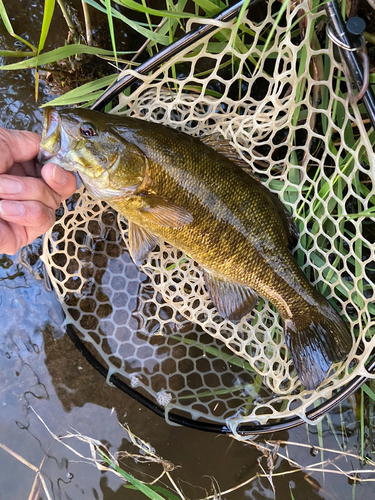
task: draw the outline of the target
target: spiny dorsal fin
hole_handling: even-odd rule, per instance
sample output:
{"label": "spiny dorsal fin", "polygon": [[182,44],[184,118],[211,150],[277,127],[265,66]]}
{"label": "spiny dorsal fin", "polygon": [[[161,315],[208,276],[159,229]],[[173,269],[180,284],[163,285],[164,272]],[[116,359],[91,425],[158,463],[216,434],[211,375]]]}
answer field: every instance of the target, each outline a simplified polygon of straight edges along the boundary
{"label": "spiny dorsal fin", "polygon": [[191,223],[193,219],[192,215],[184,208],[174,203],[151,194],[141,195],[142,204],[137,210],[150,222],[164,227],[179,228]]}
{"label": "spiny dorsal fin", "polygon": [[157,246],[159,242],[158,238],[150,233],[145,229],[140,226],[129,221],[129,248],[130,254],[133,260],[136,265],[140,265],[147,257],[149,253]]}
{"label": "spiny dorsal fin", "polygon": [[[234,146],[227,140],[222,138],[220,131],[201,138],[201,141],[229,159],[238,166],[239,166],[245,171],[254,179],[260,182],[260,180],[252,171],[248,163],[240,157]],[[288,240],[288,247],[292,249],[298,244],[299,232],[296,224],[292,216],[283,204],[279,199],[276,194],[270,192],[270,198],[275,208],[279,214],[286,232]]]}
{"label": "spiny dorsal fin", "polygon": [[[201,141],[229,159],[248,173],[251,177],[260,182],[260,179],[254,175],[248,163],[241,158],[233,145],[227,139],[222,139],[221,133],[217,132],[201,138]],[[283,204],[279,199],[276,194],[271,193],[270,198],[275,208],[279,214],[287,234],[289,248],[293,249],[297,244],[299,236],[299,232],[296,224],[292,216]]]}
{"label": "spiny dorsal fin", "polygon": [[255,292],[249,287],[245,287],[217,276],[204,269],[204,278],[207,290],[217,310],[222,317],[235,321],[237,321],[247,314],[256,306],[258,298]]}
{"label": "spiny dorsal fin", "polygon": [[244,170],[255,179],[259,182],[259,180],[253,173],[249,165],[245,160],[241,158],[238,152],[228,139],[223,139],[221,133],[217,132],[201,138],[201,142],[202,142],[224,156],[230,160],[235,164],[240,167]]}

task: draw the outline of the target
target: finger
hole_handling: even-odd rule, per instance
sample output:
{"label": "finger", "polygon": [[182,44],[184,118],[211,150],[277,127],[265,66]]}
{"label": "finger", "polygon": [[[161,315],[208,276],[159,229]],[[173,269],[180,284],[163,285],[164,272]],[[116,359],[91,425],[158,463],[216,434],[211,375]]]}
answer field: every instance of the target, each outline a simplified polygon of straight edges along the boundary
{"label": "finger", "polygon": [[76,191],[77,187],[77,181],[75,175],[71,172],[69,172],[56,165],[52,163],[47,163],[43,168],[41,174],[44,180],[55,192],[59,194],[62,200],[64,200],[71,196]]}
{"label": "finger", "polygon": [[[23,169],[22,163],[15,163],[5,172],[11,175],[17,176],[21,177],[26,175],[25,172],[24,167]],[[2,173],[0,168],[0,175]]]}
{"label": "finger", "polygon": [[34,201],[18,201],[0,200],[0,215],[3,220],[22,226],[29,228],[36,228],[37,232],[36,236],[45,232],[52,226],[55,221],[55,211],[49,207],[40,202]]}
{"label": "finger", "polygon": [[6,173],[10,175],[23,176],[37,177],[41,177],[40,173],[41,171],[41,166],[36,163],[35,160],[29,160],[24,162],[18,162],[14,163]]}
{"label": "finger", "polygon": [[0,176],[0,198],[2,199],[18,201],[35,201],[42,200],[43,204],[55,210],[60,206],[61,201],[61,197],[46,184],[43,180],[32,177],[20,177],[4,174]]}
{"label": "finger", "polygon": [[25,229],[20,226],[20,231],[13,231],[9,223],[0,219],[0,253],[4,253],[6,254],[13,255],[17,252],[20,247],[24,246],[23,241],[24,243],[26,233]]}
{"label": "finger", "polygon": [[25,227],[12,222],[5,221],[0,219],[0,253],[15,255],[20,248],[33,242],[41,233],[40,227]]}
{"label": "finger", "polygon": [[[21,167],[22,166],[24,171],[24,175],[32,177],[40,177],[40,173],[41,167],[36,164],[35,160],[29,160],[21,163]],[[11,173],[13,172],[8,172]]]}
{"label": "finger", "polygon": [[31,132],[11,130],[0,128],[0,149],[1,153],[0,162],[0,173],[4,173],[16,162],[26,161],[36,157],[39,149],[40,137],[36,134]]}

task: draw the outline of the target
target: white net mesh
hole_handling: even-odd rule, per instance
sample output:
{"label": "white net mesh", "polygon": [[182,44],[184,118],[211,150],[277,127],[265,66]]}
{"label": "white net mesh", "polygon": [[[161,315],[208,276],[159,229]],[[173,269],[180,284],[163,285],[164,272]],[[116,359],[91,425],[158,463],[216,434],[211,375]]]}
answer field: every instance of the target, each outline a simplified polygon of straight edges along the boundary
{"label": "white net mesh", "polygon": [[[298,380],[284,343],[278,315],[270,303],[261,299],[256,311],[237,324],[220,318],[209,299],[199,267],[175,248],[164,245],[151,254],[140,270],[132,263],[127,250],[127,222],[99,201],[94,200],[82,189],[62,207],[61,218],[45,239],[43,256],[53,285],[67,315],[67,319],[96,350],[110,369],[168,409],[184,411],[192,417],[227,422],[234,432],[237,424],[249,422],[263,423],[297,414],[306,419],[306,410],[330,397],[333,391],[357,375],[367,374],[365,364],[374,346],[375,319],[374,292],[375,263],[374,254],[375,226],[370,216],[375,203],[373,138],[369,137],[357,107],[350,107],[339,63],[335,59],[332,45],[317,26],[323,15],[310,12],[308,1],[291,11],[290,5],[266,48],[265,43],[280,3],[269,1],[265,18],[257,24],[245,20],[240,39],[232,26],[220,32],[219,41],[207,40],[175,57],[151,76],[142,77],[143,83],[128,97],[122,94],[118,107],[113,110],[164,124],[198,136],[219,132],[232,143],[253,172],[290,208],[300,229],[300,242],[295,252],[299,263],[315,286],[342,312],[357,340],[346,363],[333,367],[324,383],[315,391],[306,391]],[[252,74],[250,70],[258,60],[260,69]]]}

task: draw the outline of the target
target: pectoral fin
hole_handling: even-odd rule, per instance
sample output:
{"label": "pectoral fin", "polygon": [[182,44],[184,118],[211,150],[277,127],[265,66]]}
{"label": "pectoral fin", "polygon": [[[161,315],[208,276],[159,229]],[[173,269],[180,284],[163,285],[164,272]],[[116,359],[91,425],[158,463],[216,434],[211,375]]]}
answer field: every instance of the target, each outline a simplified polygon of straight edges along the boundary
{"label": "pectoral fin", "polygon": [[159,197],[152,195],[141,195],[142,204],[137,210],[142,213],[143,217],[147,218],[149,222],[151,222],[160,226],[176,228],[182,227],[192,222],[194,217],[184,208],[174,203]]}
{"label": "pectoral fin", "polygon": [[147,257],[149,253],[157,246],[159,242],[157,237],[153,235],[146,230],[140,226],[133,223],[129,220],[129,249],[131,256],[133,260],[136,265],[140,265]]}
{"label": "pectoral fin", "polygon": [[204,279],[209,294],[215,306],[222,317],[235,321],[239,320],[248,313],[256,306],[258,298],[255,292],[249,287],[245,287],[217,276],[204,269]]}

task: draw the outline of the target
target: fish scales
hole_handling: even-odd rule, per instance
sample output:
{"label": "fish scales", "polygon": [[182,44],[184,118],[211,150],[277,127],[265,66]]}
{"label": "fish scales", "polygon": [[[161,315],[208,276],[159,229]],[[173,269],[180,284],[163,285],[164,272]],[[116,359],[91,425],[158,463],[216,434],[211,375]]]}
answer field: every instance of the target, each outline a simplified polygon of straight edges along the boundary
{"label": "fish scales", "polygon": [[325,377],[333,361],[342,361],[353,346],[351,336],[344,322],[323,296],[313,288],[295,261],[288,247],[296,230],[294,222],[277,197],[235,163],[209,145],[193,137],[173,129],[133,118],[107,115],[83,109],[58,111],[49,108],[46,112],[41,153],[42,160],[51,159],[65,168],[78,171],[86,187],[130,220],[130,244],[134,260],[139,264],[160,239],[182,250],[202,266],[207,289],[220,314],[235,321],[254,308],[258,294],[272,301],[283,319],[285,338],[299,377],[308,390],[316,388]]}
{"label": "fish scales", "polygon": [[[137,127],[132,135],[132,142],[140,148],[149,160],[149,174],[153,181],[153,188],[157,194],[185,207],[193,217],[193,222],[184,228],[160,227],[138,214],[130,214],[126,199],[112,200],[111,205],[121,213],[126,213],[145,228],[187,253],[204,267],[214,270],[238,283],[251,287],[262,296],[272,301],[284,317],[288,317],[288,304],[301,303],[301,316],[305,319],[304,300],[299,300],[302,295],[311,296],[304,291],[306,286],[317,295],[295,262],[287,247],[287,236],[277,211],[268,199],[272,194],[240,168],[211,148],[201,148],[201,143],[186,135],[174,130],[168,130],[169,135],[160,150],[161,135],[147,137],[142,134],[147,123],[141,121],[130,125]],[[261,204],[262,210],[257,209]]]}

